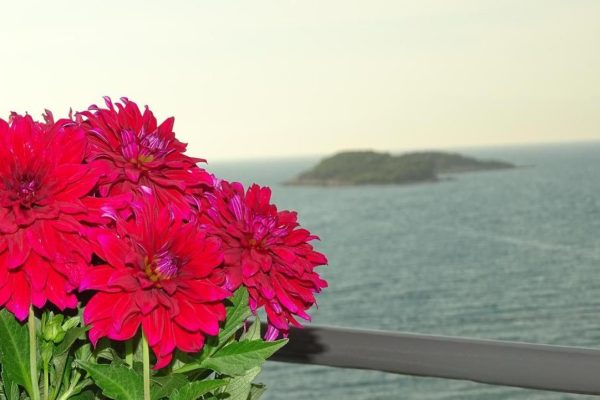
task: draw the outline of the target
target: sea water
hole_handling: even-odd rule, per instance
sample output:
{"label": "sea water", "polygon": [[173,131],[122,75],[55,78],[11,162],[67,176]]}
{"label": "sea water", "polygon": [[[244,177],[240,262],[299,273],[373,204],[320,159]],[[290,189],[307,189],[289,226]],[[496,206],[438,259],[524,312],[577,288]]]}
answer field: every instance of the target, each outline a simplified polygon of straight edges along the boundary
{"label": "sea water", "polygon": [[[274,200],[280,208],[298,210],[301,224],[322,238],[315,246],[329,257],[330,264],[318,269],[331,286],[318,297],[319,308],[312,310],[314,324],[339,326],[600,348],[600,142],[573,144],[460,150],[462,154],[508,161],[524,167],[519,169],[461,174],[437,183],[396,186],[324,187],[288,187],[280,183],[315,164],[319,158],[252,161],[209,165],[208,169],[227,179],[272,186]],[[582,399],[590,397],[509,388],[441,379],[408,377],[376,372],[274,363],[267,363],[259,379],[269,386],[265,399],[428,399]]]}

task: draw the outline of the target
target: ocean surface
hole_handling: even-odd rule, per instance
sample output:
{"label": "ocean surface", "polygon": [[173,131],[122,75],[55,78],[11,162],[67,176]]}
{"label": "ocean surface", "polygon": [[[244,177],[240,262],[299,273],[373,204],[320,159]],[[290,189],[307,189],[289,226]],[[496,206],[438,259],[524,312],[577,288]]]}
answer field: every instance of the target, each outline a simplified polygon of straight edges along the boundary
{"label": "ocean surface", "polygon": [[[397,186],[374,186],[323,188],[282,186],[281,182],[314,165],[319,158],[256,161],[209,164],[208,169],[227,179],[272,186],[275,201],[280,208],[298,210],[301,224],[320,236],[317,248],[328,255],[331,264],[319,269],[331,286],[319,296],[319,309],[312,311],[314,324],[330,325],[600,348],[600,142],[573,144],[459,150],[463,154],[509,161],[527,167],[513,170],[460,174],[438,183]],[[400,376],[376,372],[293,365],[271,362],[266,365],[259,379],[270,387],[263,399],[344,399],[348,400],[401,399],[449,400],[454,399],[588,399],[592,397],[516,389],[458,381]]]}

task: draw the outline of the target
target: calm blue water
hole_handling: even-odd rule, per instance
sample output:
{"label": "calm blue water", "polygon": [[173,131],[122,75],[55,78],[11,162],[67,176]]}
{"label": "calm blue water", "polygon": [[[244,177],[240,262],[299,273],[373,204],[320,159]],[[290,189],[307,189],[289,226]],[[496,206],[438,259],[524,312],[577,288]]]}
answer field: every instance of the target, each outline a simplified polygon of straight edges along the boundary
{"label": "calm blue water", "polygon": [[[319,298],[319,309],[313,312],[315,324],[321,324],[566,345],[600,347],[600,143],[466,150],[461,153],[485,157],[492,157],[534,167],[515,170],[464,174],[440,183],[405,186],[381,186],[334,188],[284,187],[280,182],[313,165],[317,159],[251,162],[210,165],[210,169],[225,178],[273,186],[275,200],[280,207],[299,210],[301,224],[322,237],[317,247],[329,256],[330,265],[320,270],[331,286]],[[466,382],[398,376],[383,373],[270,363],[265,368],[260,379],[270,386],[266,399],[517,399],[581,399],[589,397],[497,387]]]}

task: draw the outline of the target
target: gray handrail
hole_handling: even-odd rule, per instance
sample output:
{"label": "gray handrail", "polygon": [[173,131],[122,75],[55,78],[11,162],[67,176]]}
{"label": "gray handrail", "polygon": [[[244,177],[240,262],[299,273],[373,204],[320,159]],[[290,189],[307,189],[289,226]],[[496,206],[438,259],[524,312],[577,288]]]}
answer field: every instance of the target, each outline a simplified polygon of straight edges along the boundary
{"label": "gray handrail", "polygon": [[475,381],[480,383],[581,394],[600,394],[600,350],[581,348],[462,338],[379,331],[371,331],[345,328],[312,326],[302,329],[291,329],[290,342],[272,357],[273,361],[310,364],[336,367],[375,370],[399,374]]}

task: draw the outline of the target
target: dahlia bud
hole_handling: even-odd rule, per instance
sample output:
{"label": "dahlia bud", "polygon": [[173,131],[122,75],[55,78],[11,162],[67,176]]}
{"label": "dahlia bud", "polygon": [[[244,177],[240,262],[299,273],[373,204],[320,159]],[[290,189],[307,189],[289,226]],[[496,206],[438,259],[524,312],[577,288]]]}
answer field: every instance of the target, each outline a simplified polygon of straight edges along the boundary
{"label": "dahlia bud", "polygon": [[64,338],[66,333],[62,325],[64,318],[64,316],[60,314],[56,315],[50,315],[43,325],[42,330],[42,335],[45,340],[56,344],[61,342]]}

